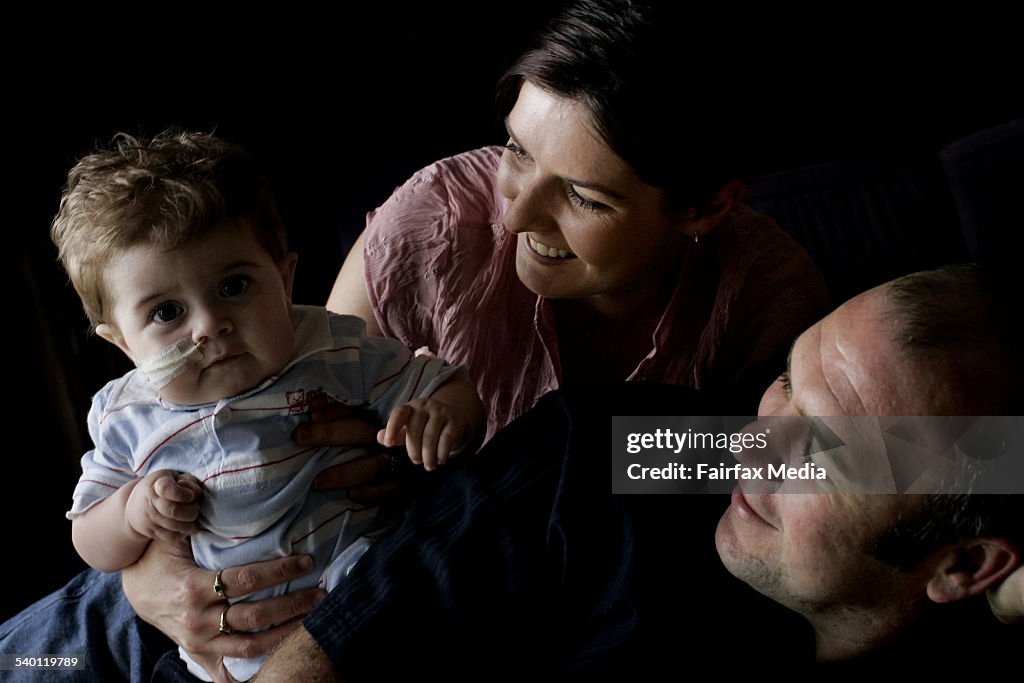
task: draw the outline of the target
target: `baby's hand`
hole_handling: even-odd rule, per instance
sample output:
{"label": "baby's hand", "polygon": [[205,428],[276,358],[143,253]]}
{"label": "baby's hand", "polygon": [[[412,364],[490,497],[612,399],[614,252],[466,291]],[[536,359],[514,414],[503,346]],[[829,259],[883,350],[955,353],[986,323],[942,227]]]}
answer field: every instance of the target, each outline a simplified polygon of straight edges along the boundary
{"label": "baby's hand", "polygon": [[454,450],[464,445],[470,430],[466,420],[461,414],[450,406],[431,398],[413,400],[394,409],[385,428],[378,433],[378,442],[387,447],[399,446],[404,442],[411,461],[423,465],[426,470],[430,471],[446,463]]}
{"label": "baby's hand", "polygon": [[177,542],[182,537],[196,532],[198,528],[195,523],[199,514],[198,500],[202,492],[202,485],[193,475],[180,474],[170,470],[161,470],[149,474],[136,485],[129,496],[125,514],[128,525],[135,531],[144,536],[170,542]]}

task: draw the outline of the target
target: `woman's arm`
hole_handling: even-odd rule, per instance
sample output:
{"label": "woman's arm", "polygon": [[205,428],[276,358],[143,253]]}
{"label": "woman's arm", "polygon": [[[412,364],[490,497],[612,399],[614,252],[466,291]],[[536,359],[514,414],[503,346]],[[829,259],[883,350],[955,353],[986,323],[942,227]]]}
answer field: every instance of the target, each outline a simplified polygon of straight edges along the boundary
{"label": "woman's arm", "polygon": [[360,317],[367,323],[367,336],[381,336],[381,332],[368,297],[365,281],[363,251],[365,233],[361,233],[357,239],[343,264],[327,302],[327,308],[332,312]]}

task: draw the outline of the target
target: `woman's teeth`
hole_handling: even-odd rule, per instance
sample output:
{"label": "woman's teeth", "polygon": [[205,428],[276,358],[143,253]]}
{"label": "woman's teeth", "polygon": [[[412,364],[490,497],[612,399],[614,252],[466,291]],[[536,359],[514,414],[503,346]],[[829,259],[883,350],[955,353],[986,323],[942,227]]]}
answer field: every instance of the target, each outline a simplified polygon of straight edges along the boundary
{"label": "woman's teeth", "polygon": [[531,237],[527,236],[528,242],[532,250],[541,255],[552,258],[566,258],[575,256],[572,252],[564,249],[557,249],[538,242]]}

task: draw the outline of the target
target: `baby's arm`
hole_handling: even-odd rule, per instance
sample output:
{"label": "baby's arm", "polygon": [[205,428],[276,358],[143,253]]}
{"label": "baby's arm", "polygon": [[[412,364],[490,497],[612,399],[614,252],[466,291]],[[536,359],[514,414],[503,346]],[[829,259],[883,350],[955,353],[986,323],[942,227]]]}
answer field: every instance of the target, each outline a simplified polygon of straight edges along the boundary
{"label": "baby's arm", "polygon": [[192,475],[178,475],[169,469],[151,473],[141,480],[129,482],[73,520],[72,535],[74,545],[82,559],[95,569],[102,571],[116,571],[134,563],[143,553],[151,539],[156,538],[172,541],[195,531],[199,510],[198,500],[202,486]]}
{"label": "baby's arm", "polygon": [[415,463],[424,465],[425,469],[432,470],[446,462],[455,451],[475,450],[483,434],[486,420],[483,405],[473,385],[466,378],[456,375],[447,381],[428,398],[415,399],[394,409],[389,417],[386,427],[378,435],[378,440],[383,446],[394,447],[405,443],[410,459]]}

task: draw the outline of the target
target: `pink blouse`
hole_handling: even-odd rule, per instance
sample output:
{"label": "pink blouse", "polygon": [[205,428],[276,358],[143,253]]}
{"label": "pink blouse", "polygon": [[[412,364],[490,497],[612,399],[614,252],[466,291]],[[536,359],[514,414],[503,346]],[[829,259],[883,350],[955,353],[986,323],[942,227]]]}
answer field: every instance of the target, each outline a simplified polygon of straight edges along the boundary
{"label": "pink blouse", "polygon": [[[498,193],[496,177],[501,148],[489,147],[464,153],[429,165],[396,190],[383,206],[368,215],[364,255],[368,296],[383,334],[399,339],[411,348],[424,348],[451,363],[465,365],[489,413],[487,438],[533,405],[539,397],[560,385],[556,330],[550,305],[519,282],[515,266],[516,236],[505,231],[501,221],[508,202]],[[823,280],[806,253],[769,218],[739,205],[700,245],[704,266],[702,272],[684,272],[653,336],[651,350],[628,378],[634,380],[723,389],[738,383],[746,373],[782,357],[796,336],[828,310]],[[695,305],[707,310],[702,324],[693,325]]]}

